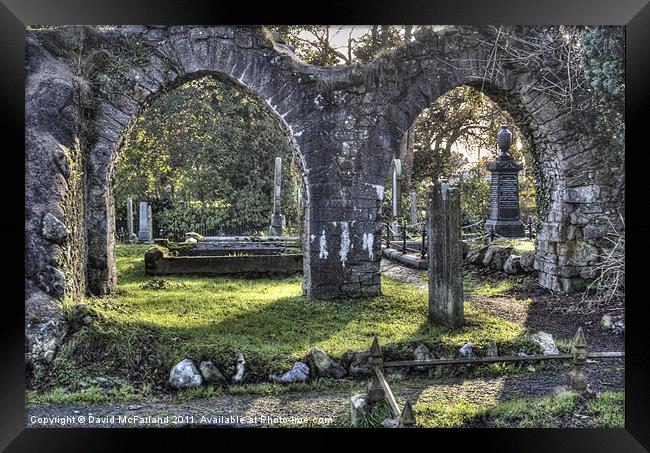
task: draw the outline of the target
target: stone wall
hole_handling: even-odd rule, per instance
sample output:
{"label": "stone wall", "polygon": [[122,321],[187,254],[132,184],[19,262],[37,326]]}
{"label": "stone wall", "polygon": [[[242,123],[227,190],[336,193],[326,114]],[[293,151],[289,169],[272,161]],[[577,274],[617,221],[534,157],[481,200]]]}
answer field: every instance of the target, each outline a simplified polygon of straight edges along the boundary
{"label": "stone wall", "polygon": [[[78,26],[28,33],[26,222],[28,279],[53,296],[110,293],[115,289],[114,230],[114,202],[111,194],[116,154],[134,118],[160,93],[195,77],[210,75],[241,85],[264,100],[297,151],[305,184],[304,267],[303,289],[307,296],[321,298],[370,296],[380,294],[380,258],[381,204],[386,176],[399,141],[421,111],[446,92],[460,85],[478,86],[508,111],[526,134],[532,148],[544,207],[542,228],[537,241],[536,263],[543,286],[571,291],[583,281],[602,245],[595,240],[604,233],[596,217],[601,213],[614,213],[622,170],[611,169],[601,157],[609,152],[594,145],[590,135],[570,127],[571,115],[535,89],[534,75],[501,66],[496,76],[486,77],[486,65],[493,47],[484,39],[482,27],[447,27],[437,30],[421,29],[412,42],[365,65],[323,68],[303,64],[285,45],[277,43],[262,27],[154,27],[134,26],[98,29]],[[104,63],[115,60],[121,69],[116,73],[105,72],[110,65],[97,64],[86,74],[76,68],[66,51],[79,48],[81,42],[87,55],[105,54]],[[69,230],[68,241],[60,244],[42,236],[39,223],[48,211]],[[67,179],[56,162],[63,161],[61,150],[76,169],[83,169],[84,196],[79,179]],[[74,100],[80,93],[92,99],[80,108]],[[82,78],[93,76],[90,94]]]}
{"label": "stone wall", "polygon": [[69,68],[54,58],[32,37],[26,39],[26,62],[28,74],[26,82],[26,123],[25,144],[26,148],[25,221],[25,246],[27,315],[47,319],[60,315],[60,309],[56,301],[66,296],[77,299],[85,293],[85,229],[83,215],[83,182],[82,175],[83,161],[78,136],[79,113],[76,101],[75,76]]}

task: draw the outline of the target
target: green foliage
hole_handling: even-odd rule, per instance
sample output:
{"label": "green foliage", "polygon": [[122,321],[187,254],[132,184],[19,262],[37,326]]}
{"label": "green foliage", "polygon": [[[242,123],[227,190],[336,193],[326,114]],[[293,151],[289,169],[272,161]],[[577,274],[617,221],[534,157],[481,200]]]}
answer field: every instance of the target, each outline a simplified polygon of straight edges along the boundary
{"label": "green foliage", "polygon": [[581,35],[580,55],[585,78],[596,95],[618,112],[623,114],[624,108],[625,71],[624,63],[625,51],[625,35],[622,27],[606,26],[588,27]]}
{"label": "green foliage", "polygon": [[207,76],[187,83],[159,97],[136,121],[118,158],[114,191],[119,225],[125,225],[127,197],[150,202],[154,215],[154,235],[158,236],[161,229],[168,233],[180,234],[201,228],[231,234],[250,234],[268,229],[272,208],[273,176],[275,156],[283,159],[282,184],[282,211],[290,225],[298,229],[300,225],[297,193],[300,180],[295,153],[280,125],[261,102],[247,94],[242,88]]}
{"label": "green foliage", "polygon": [[457,183],[460,193],[461,215],[461,222],[464,224],[470,224],[488,217],[490,205],[490,186],[489,177],[485,169],[477,167],[468,171],[458,178]]}
{"label": "green foliage", "polygon": [[[587,27],[581,35],[580,59],[583,76],[589,86],[583,103],[587,108],[582,117],[582,126],[588,130],[596,132],[595,137],[603,149],[608,149],[613,152],[602,153],[601,159],[608,159],[610,167],[624,167],[625,133],[624,112],[625,104],[625,36],[623,27],[611,26]],[[624,189],[624,180],[621,176],[619,183],[622,190]]]}
{"label": "green foliage", "polygon": [[604,392],[595,399],[588,401],[587,406],[588,410],[593,417],[590,423],[591,426],[599,428],[613,427],[624,428],[625,412],[625,394],[622,392]]}

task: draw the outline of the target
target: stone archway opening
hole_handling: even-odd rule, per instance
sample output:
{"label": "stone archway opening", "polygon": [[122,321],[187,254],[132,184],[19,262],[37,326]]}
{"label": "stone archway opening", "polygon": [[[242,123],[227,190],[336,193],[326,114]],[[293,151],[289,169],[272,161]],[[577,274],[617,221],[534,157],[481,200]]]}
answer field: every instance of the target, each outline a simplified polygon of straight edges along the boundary
{"label": "stone archway opening", "polygon": [[[538,219],[535,196],[537,183],[537,161],[532,157],[530,139],[511,115],[507,103],[499,104],[478,86],[462,85],[447,91],[421,112],[403,135],[394,157],[401,160],[402,211],[409,224],[422,223],[425,206],[424,200],[428,185],[442,177],[462,186],[462,207],[461,220],[464,226],[486,219],[489,208],[489,172],[485,166],[497,156],[496,135],[502,124],[508,124],[514,138],[509,153],[525,167],[520,174],[521,218],[527,220],[529,216]],[[389,173],[386,193],[391,194],[391,177]],[[390,211],[384,201],[384,214]],[[416,203],[413,210],[413,199]]]}
{"label": "stone archway opening", "polygon": [[[102,270],[94,274],[91,266],[88,273],[91,293],[102,294],[110,292],[115,288],[115,238],[123,237],[126,224],[126,200],[131,192],[137,193],[137,201],[145,200],[155,213],[150,239],[157,238],[184,240],[185,233],[199,231],[202,236],[226,235],[237,236],[268,235],[274,209],[274,168],[278,157],[282,160],[281,202],[285,233],[302,238],[305,213],[309,207],[300,152],[291,132],[280,116],[256,93],[240,81],[219,72],[199,71],[175,80],[149,96],[124,127],[110,157],[106,189],[111,195],[106,215],[109,232],[106,244],[106,261],[101,261]],[[90,230],[86,233],[91,244],[96,233]],[[190,130],[195,122],[199,125],[193,138]],[[115,183],[127,179],[123,186]],[[129,162],[128,153],[135,154]],[[191,112],[187,109],[205,109]]]}
{"label": "stone archway opening", "polygon": [[[115,231],[119,242],[128,242],[127,205],[131,197],[134,215],[139,216],[136,202],[145,200],[155,214],[150,228],[151,238],[162,238],[178,242],[184,240],[187,232],[196,232],[202,236],[228,235],[233,236],[268,235],[273,210],[274,160],[281,158],[281,189],[280,210],[285,219],[284,235],[299,236],[302,231],[303,182],[300,173],[298,154],[286,130],[267,106],[248,90],[223,78],[207,75],[187,80],[157,97],[133,120],[116,155],[111,181],[115,203]],[[133,234],[139,235],[135,224]]]}

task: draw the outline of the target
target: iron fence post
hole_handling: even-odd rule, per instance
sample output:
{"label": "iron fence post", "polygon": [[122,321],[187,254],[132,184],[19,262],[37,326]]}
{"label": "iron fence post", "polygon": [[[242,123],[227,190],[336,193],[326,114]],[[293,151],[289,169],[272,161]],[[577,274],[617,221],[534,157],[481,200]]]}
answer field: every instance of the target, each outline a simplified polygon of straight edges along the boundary
{"label": "iron fence post", "polygon": [[370,356],[368,362],[371,375],[371,379],[368,386],[367,395],[367,402],[371,405],[384,400],[385,394],[375,370],[375,368],[383,369],[383,357],[377,336],[375,336],[370,349]]}
{"label": "iron fence post", "polygon": [[410,428],[415,427],[416,423],[415,413],[414,412],[411,401],[407,399],[399,421],[399,427]]}
{"label": "iron fence post", "polygon": [[426,222],[425,222],[422,227],[422,235],[421,250],[421,254],[420,256],[423,260],[426,256]]}
{"label": "iron fence post", "polygon": [[582,393],[588,390],[588,386],[586,378],[583,372],[583,369],[585,365],[587,356],[587,347],[585,338],[581,327],[579,327],[573,341],[571,352],[573,355],[573,368],[569,374],[569,386],[570,390],[580,393]]}

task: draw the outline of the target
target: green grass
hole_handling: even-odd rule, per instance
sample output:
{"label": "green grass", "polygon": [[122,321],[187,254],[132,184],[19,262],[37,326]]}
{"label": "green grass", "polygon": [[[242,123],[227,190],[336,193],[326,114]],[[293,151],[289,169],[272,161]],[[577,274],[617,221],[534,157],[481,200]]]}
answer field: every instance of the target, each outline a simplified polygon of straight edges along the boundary
{"label": "green grass", "polygon": [[487,407],[461,400],[453,403],[447,401],[419,403],[414,406],[418,427],[453,427],[476,426],[492,426],[500,428],[549,428],[569,426],[600,427],[624,427],[624,392],[604,392],[591,399],[584,400],[574,394],[566,393],[535,399],[515,399]]}
{"label": "green grass", "polygon": [[38,391],[30,390],[26,392],[26,401],[27,405],[47,404],[77,404],[82,403],[93,404],[123,401],[136,401],[141,400],[149,395],[150,389],[148,386],[138,390],[129,384],[125,383],[118,387],[108,389],[95,385],[72,391],[66,388],[58,387],[48,391]]}
{"label": "green grass", "polygon": [[463,279],[463,284],[464,292],[474,294],[479,296],[488,297],[507,295],[513,291],[522,290],[536,284],[535,276],[529,275],[524,275],[514,276],[496,272],[485,273],[485,270],[466,269]]}
{"label": "green grass", "polygon": [[535,250],[534,239],[522,239],[524,238],[516,239],[496,238],[493,242],[493,244],[498,245],[505,247],[512,247],[515,254],[520,254],[527,251],[531,251]]}
{"label": "green grass", "polygon": [[337,358],[346,357],[346,352],[367,350],[374,335],[378,336],[388,358],[410,358],[416,342],[423,342],[435,352],[444,355],[452,354],[467,341],[471,341],[479,352],[489,342],[495,342],[504,354],[515,353],[522,347],[534,350],[526,331],[517,325],[466,306],[466,327],[457,331],[427,323],[428,304],[426,291],[386,278],[382,279],[383,296],[356,300],[310,300],[302,296],[300,276],[281,278],[246,278],[185,276],[151,277],[144,274],[143,254],[149,246],[133,245],[117,245],[118,292],[115,296],[88,299],[84,301],[99,314],[99,321],[69,338],[48,373],[37,376],[33,385],[48,388],[63,386],[76,390],[78,381],[95,376],[119,376],[133,383],[164,384],[173,365],[184,357],[197,361],[207,356],[227,368],[234,366],[238,352],[242,351],[247,361],[245,383],[265,382],[269,373],[281,373],[290,369],[294,361],[301,360],[312,346],[317,346]]}

